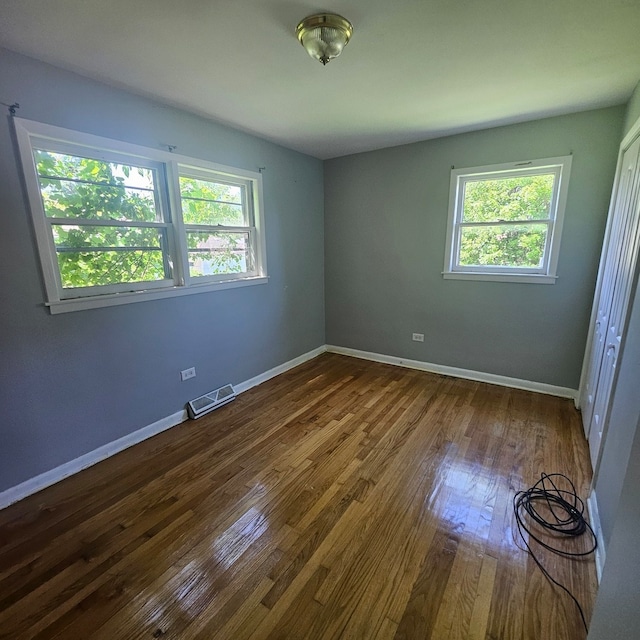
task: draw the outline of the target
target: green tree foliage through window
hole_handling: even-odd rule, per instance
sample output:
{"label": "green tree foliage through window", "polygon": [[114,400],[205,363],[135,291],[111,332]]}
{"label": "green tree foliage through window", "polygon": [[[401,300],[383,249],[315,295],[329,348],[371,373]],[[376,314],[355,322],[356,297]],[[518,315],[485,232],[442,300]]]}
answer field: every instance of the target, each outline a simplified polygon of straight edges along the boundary
{"label": "green tree foliage through window", "polygon": [[244,230],[248,225],[244,203],[246,195],[244,186],[229,184],[185,176],[180,176],[180,185],[182,204],[182,211],[186,234],[190,276],[195,277],[233,273],[244,273],[248,271],[250,261],[248,232]]}
{"label": "green tree foliage through window", "polygon": [[463,266],[495,266],[537,268],[542,267],[549,228],[550,208],[553,195],[555,174],[539,174],[495,179],[466,180],[464,187],[460,236],[459,264]]}
{"label": "green tree foliage through window", "polygon": [[155,174],[152,169],[35,149],[34,154],[44,210],[51,226],[63,289],[161,280],[172,277],[166,250],[166,229],[159,225],[162,221]]}

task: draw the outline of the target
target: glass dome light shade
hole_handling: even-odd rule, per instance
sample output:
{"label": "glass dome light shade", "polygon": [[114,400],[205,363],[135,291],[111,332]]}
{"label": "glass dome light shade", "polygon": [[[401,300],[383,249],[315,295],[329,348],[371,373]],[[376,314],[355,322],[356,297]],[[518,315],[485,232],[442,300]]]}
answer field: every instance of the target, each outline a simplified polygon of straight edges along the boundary
{"label": "glass dome light shade", "polygon": [[353,27],[351,23],[341,16],[334,14],[316,14],[306,18],[299,23],[296,29],[296,36],[311,57],[318,60],[324,65],[334,58],[338,56],[349,41],[353,32]]}

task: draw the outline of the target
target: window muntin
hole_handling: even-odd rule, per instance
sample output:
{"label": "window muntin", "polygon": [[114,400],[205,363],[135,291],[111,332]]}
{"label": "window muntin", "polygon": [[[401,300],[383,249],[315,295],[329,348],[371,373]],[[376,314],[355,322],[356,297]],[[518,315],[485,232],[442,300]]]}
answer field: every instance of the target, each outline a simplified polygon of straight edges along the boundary
{"label": "window muntin", "polygon": [[47,294],[46,304],[55,313],[266,282],[266,265],[261,190],[262,176],[258,173],[230,168],[168,152],[156,150],[15,118],[16,132]]}
{"label": "window muntin", "polygon": [[528,275],[532,281],[554,282],[571,157],[567,157],[468,169],[452,170],[448,236],[444,277],[470,277],[478,279],[525,280]]}

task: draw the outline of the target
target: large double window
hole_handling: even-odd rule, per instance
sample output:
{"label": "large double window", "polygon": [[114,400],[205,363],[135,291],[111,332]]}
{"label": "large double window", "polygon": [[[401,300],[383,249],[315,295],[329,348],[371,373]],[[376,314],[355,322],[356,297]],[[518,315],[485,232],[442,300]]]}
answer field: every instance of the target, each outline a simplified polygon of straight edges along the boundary
{"label": "large double window", "polygon": [[260,174],[222,166],[177,155],[27,121],[16,119],[16,130],[47,294],[47,302],[53,313],[256,283],[266,281]]}
{"label": "large double window", "polygon": [[555,282],[564,210],[567,195],[571,156],[532,161],[452,170],[449,212],[449,223],[444,278],[452,278],[551,283]]}

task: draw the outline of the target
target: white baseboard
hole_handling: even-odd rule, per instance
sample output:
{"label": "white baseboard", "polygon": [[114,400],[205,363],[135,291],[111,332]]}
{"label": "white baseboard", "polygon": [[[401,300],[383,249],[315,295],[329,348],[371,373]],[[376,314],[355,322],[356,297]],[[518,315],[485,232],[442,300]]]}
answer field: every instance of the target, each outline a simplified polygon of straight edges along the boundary
{"label": "white baseboard", "polygon": [[590,524],[593,529],[597,539],[598,543],[595,553],[596,570],[598,583],[600,583],[606,555],[600,519],[595,491],[592,491],[587,500],[587,504]]}
{"label": "white baseboard", "polygon": [[390,364],[460,378],[541,393],[561,397],[571,398],[575,401],[579,391],[573,389],[498,375],[414,360],[331,345],[326,345],[326,351],[382,363]]}
{"label": "white baseboard", "polygon": [[187,419],[187,414],[185,410],[181,410],[98,448],[70,461],[23,482],[0,493],[0,510],[22,499],[62,480],[105,459],[122,451],[180,423]]}
{"label": "white baseboard", "polygon": [[237,393],[241,393],[268,380],[308,361],[324,353],[327,349],[326,344],[273,368],[246,381],[233,386]]}
{"label": "white baseboard", "polygon": [[[159,420],[61,465],[23,482],[0,493],[0,510],[103,460],[187,420],[187,410],[181,410]],[[323,345],[315,349],[234,386],[237,393],[241,393],[253,387],[293,368],[325,352],[327,348]]]}

